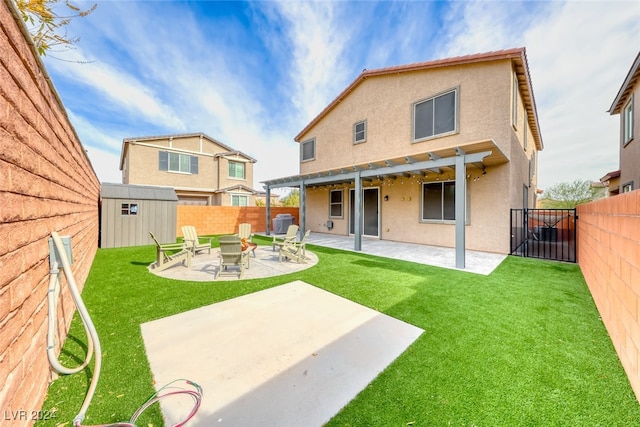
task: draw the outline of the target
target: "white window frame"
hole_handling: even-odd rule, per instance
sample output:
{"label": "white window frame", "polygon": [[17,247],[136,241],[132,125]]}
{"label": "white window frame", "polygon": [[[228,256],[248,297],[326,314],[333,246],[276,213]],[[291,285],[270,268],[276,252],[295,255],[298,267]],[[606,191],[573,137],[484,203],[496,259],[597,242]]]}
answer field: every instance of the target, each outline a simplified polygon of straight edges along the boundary
{"label": "white window frame", "polygon": [[[412,105],[413,122],[412,137],[414,143],[433,139],[457,133],[459,128],[459,86],[442,92],[428,98],[422,99],[416,102]],[[436,110],[434,107],[432,115],[433,119],[432,126],[432,134],[418,137],[416,135],[416,126],[417,122],[416,115],[416,109],[418,106],[431,101],[435,107],[436,103],[436,100],[452,93],[454,94],[453,121],[453,129],[444,131],[436,134],[435,127],[435,120]]]}
{"label": "white window frame", "polygon": [[[231,179],[236,179],[245,180],[246,178],[246,166],[245,162],[231,161],[230,159],[228,162],[228,177]],[[238,166],[242,166],[242,176],[236,176],[235,173],[237,173],[237,168]],[[232,166],[233,164],[234,174],[231,172]]]}
{"label": "white window frame", "polygon": [[524,132],[523,143],[524,151],[527,151],[528,145],[528,114],[525,108],[524,115],[524,121],[523,128]]}
{"label": "white window frame", "polygon": [[[191,172],[191,156],[187,154],[172,152],[168,152],[168,156],[167,161],[168,161],[167,166],[169,172],[185,173],[190,174]],[[177,159],[178,165],[177,169],[172,167],[172,157]],[[184,166],[186,161],[186,167]]]}
{"label": "white window frame", "polygon": [[[353,125],[353,143],[356,144],[362,143],[366,142],[367,138],[367,120],[363,120],[358,122]],[[357,129],[359,125],[362,125],[363,129],[359,131]],[[359,134],[363,134],[361,138],[357,138]]]}
{"label": "white window frame", "polygon": [[[437,181],[423,182],[421,186],[420,203],[420,223],[426,223],[453,224],[455,223],[455,192],[456,184],[455,180],[446,180],[442,181]],[[425,205],[424,196],[425,186],[430,185],[440,184],[442,190],[445,184],[453,184],[454,192],[453,205],[454,219],[444,219],[444,191],[441,190],[441,199],[440,203],[441,209],[441,219],[431,218],[425,218],[425,214],[424,209]],[[469,211],[470,213],[469,186],[469,182],[467,181],[465,186],[466,190],[465,201],[465,224],[470,225]]]}
{"label": "white window frame", "polygon": [[517,74],[514,70],[513,74],[512,101],[512,125],[516,130],[518,126],[518,111],[519,87]]}
{"label": "white window frame", "polygon": [[[249,200],[249,196],[244,194],[232,194],[231,197],[231,206],[236,206],[243,207],[248,206]],[[244,200],[245,202],[244,204],[240,204],[240,200]],[[233,202],[236,201],[238,202]]]}
{"label": "white window frame", "polygon": [[[344,217],[344,193],[342,189],[333,189],[335,190],[330,190],[329,195],[329,218],[333,218],[340,219]],[[332,196],[335,192],[340,194],[340,202],[334,202]],[[340,210],[340,215],[333,215],[333,206],[339,206]]]}
{"label": "white window frame", "polygon": [[136,216],[138,213],[138,203],[121,203],[121,215],[124,216]]}
{"label": "white window frame", "polygon": [[[300,145],[300,156],[301,162],[313,161],[316,157],[316,138],[312,138],[302,142]],[[305,152],[305,148],[308,144],[312,146],[312,156],[308,158],[304,157]]]}
{"label": "white window frame", "polygon": [[634,114],[634,96],[632,95],[629,101],[623,109],[623,116],[622,120],[623,132],[623,147],[633,140]]}

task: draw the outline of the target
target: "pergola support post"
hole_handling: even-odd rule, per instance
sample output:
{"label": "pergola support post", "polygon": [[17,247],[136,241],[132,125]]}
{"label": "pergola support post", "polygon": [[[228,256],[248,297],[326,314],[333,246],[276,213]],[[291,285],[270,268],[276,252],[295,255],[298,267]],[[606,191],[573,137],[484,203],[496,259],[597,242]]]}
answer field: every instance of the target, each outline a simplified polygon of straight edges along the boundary
{"label": "pergola support post", "polygon": [[464,152],[460,151],[456,157],[455,168],[455,255],[455,260],[456,268],[461,269],[465,269],[465,258],[466,242],[465,237],[466,215],[466,165]]}
{"label": "pergola support post", "polygon": [[354,214],[354,251],[361,251],[363,217],[362,182],[360,173],[358,172],[355,177],[354,200],[355,213]]}

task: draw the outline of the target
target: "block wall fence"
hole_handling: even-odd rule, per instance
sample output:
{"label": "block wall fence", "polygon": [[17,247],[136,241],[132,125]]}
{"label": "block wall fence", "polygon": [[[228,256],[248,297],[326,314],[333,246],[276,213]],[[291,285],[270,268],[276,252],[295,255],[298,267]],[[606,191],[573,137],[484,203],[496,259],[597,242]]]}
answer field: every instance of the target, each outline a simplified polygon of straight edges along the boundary
{"label": "block wall fence", "polygon": [[593,298],[638,400],[640,401],[640,189],[630,192],[578,206],[578,262]]}
{"label": "block wall fence", "polygon": [[[252,232],[264,232],[266,229],[266,207],[209,206],[177,205],[177,220],[176,235],[182,237],[181,227],[184,225],[194,225],[199,235],[212,235],[237,233],[239,223],[252,223]],[[295,223],[299,224],[299,208],[295,207],[271,207],[271,219],[275,218],[279,214],[292,214],[295,218]]]}
{"label": "block wall fence", "polygon": [[[49,240],[52,230],[71,237],[74,262],[72,268],[78,286],[83,287],[97,249],[98,237],[98,203],[100,184],[93,169],[21,21],[11,2],[3,1],[0,5],[0,386],[0,406],[3,421],[12,426],[31,426],[30,411],[50,408],[41,408],[51,376],[46,354],[48,309],[47,300],[49,273]],[[75,308],[64,278],[58,306],[60,341],[64,342]]]}

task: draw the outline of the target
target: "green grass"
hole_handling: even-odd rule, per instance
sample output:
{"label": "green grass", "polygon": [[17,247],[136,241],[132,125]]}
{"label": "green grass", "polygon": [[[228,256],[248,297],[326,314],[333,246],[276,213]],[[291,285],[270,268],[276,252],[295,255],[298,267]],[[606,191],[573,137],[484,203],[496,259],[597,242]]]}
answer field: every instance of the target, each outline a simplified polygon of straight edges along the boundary
{"label": "green grass", "polygon": [[[420,338],[327,424],[331,426],[626,426],[639,424],[640,409],[577,265],[509,257],[489,276],[485,276],[309,245],[320,260],[316,266],[294,274],[258,280],[207,282],[184,282],[159,278],[145,269],[155,259],[154,247],[142,247],[99,250],[82,294],[97,329],[103,348],[103,366],[98,389],[87,414],[86,425],[127,420],[154,391],[153,378],[146,358],[139,324],[299,279],[424,329]],[[61,377],[51,385],[43,409],[56,409],[56,419],[37,426],[55,426],[73,419],[83,401],[90,377],[90,373]],[[76,315],[61,360],[68,362],[82,357],[86,340],[81,323]],[[163,421],[156,405],[137,421],[139,426],[161,426]]]}

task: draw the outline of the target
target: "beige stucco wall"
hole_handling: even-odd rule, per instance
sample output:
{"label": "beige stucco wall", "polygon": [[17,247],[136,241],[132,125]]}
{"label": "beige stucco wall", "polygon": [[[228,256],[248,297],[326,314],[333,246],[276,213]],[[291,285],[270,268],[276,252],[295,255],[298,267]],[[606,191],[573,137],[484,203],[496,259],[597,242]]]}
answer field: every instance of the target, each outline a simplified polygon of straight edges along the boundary
{"label": "beige stucco wall", "polygon": [[[167,186],[175,188],[178,196],[198,197],[209,200],[212,204],[230,204],[230,197],[221,197],[213,191],[238,185],[242,185],[249,188],[253,188],[253,162],[241,155],[232,154],[227,157],[215,155],[228,152],[228,147],[221,146],[206,138],[201,138],[197,136],[178,137],[148,141],[128,142],[123,162],[123,184],[137,184]],[[198,173],[194,174],[166,171],[160,171],[159,166],[159,151],[171,151],[198,157]],[[245,179],[229,177],[229,159],[245,163]],[[249,201],[249,205],[255,205],[255,201],[252,195]]]}
{"label": "beige stucco wall", "polygon": [[205,155],[194,152],[178,151],[186,154],[198,156],[198,174],[192,174],[167,171],[161,171],[159,168],[159,151],[163,151],[164,149],[144,144],[129,144],[128,154],[129,178],[127,184],[137,184],[167,186],[186,189],[187,188],[208,190],[212,191],[218,187],[217,164],[217,160],[211,155]]}
{"label": "beige stucco wall", "polygon": [[[394,75],[387,75],[366,79],[358,86],[317,124],[301,137],[300,142],[315,137],[316,141],[316,160],[301,163],[300,173],[304,174],[354,164],[426,152],[465,144],[472,141],[493,138],[508,158],[510,146],[508,138],[513,131],[510,125],[511,64],[508,60],[495,63],[454,67]],[[416,143],[412,142],[413,103],[459,86],[459,133]],[[352,128],[355,123],[367,119],[367,142],[359,144],[352,144]]]}
{"label": "beige stucco wall", "polygon": [[[518,123],[512,124],[512,102],[513,72],[510,60],[489,63],[468,65],[393,75],[384,75],[366,79],[344,98],[323,119],[301,136],[300,142],[316,138],[316,159],[300,164],[300,174],[310,173],[374,161],[429,152],[491,138],[509,162],[488,167],[485,174],[473,166],[467,166],[468,218],[466,241],[468,249],[507,253],[510,249],[510,208],[523,208],[523,186],[529,183],[529,161],[537,149],[530,129],[526,121],[523,98],[518,96]],[[380,187],[380,238],[385,239],[448,246],[455,246],[455,224],[451,223],[421,222],[422,180],[435,181],[434,175],[370,182],[370,186]],[[458,133],[415,143],[412,141],[413,103],[458,87],[459,117]],[[329,189],[334,187],[320,187],[307,189],[306,226],[313,231],[347,234],[349,229],[349,194],[346,188],[354,186],[344,184],[344,218],[332,218],[333,230],[327,230],[326,223],[329,218]],[[367,120],[367,142],[353,145],[353,124]],[[455,170],[444,168],[437,180],[455,180]],[[536,173],[529,189],[529,208],[534,206]],[[528,139],[526,152],[524,148],[525,131]],[[383,201],[386,194],[390,200]]]}

